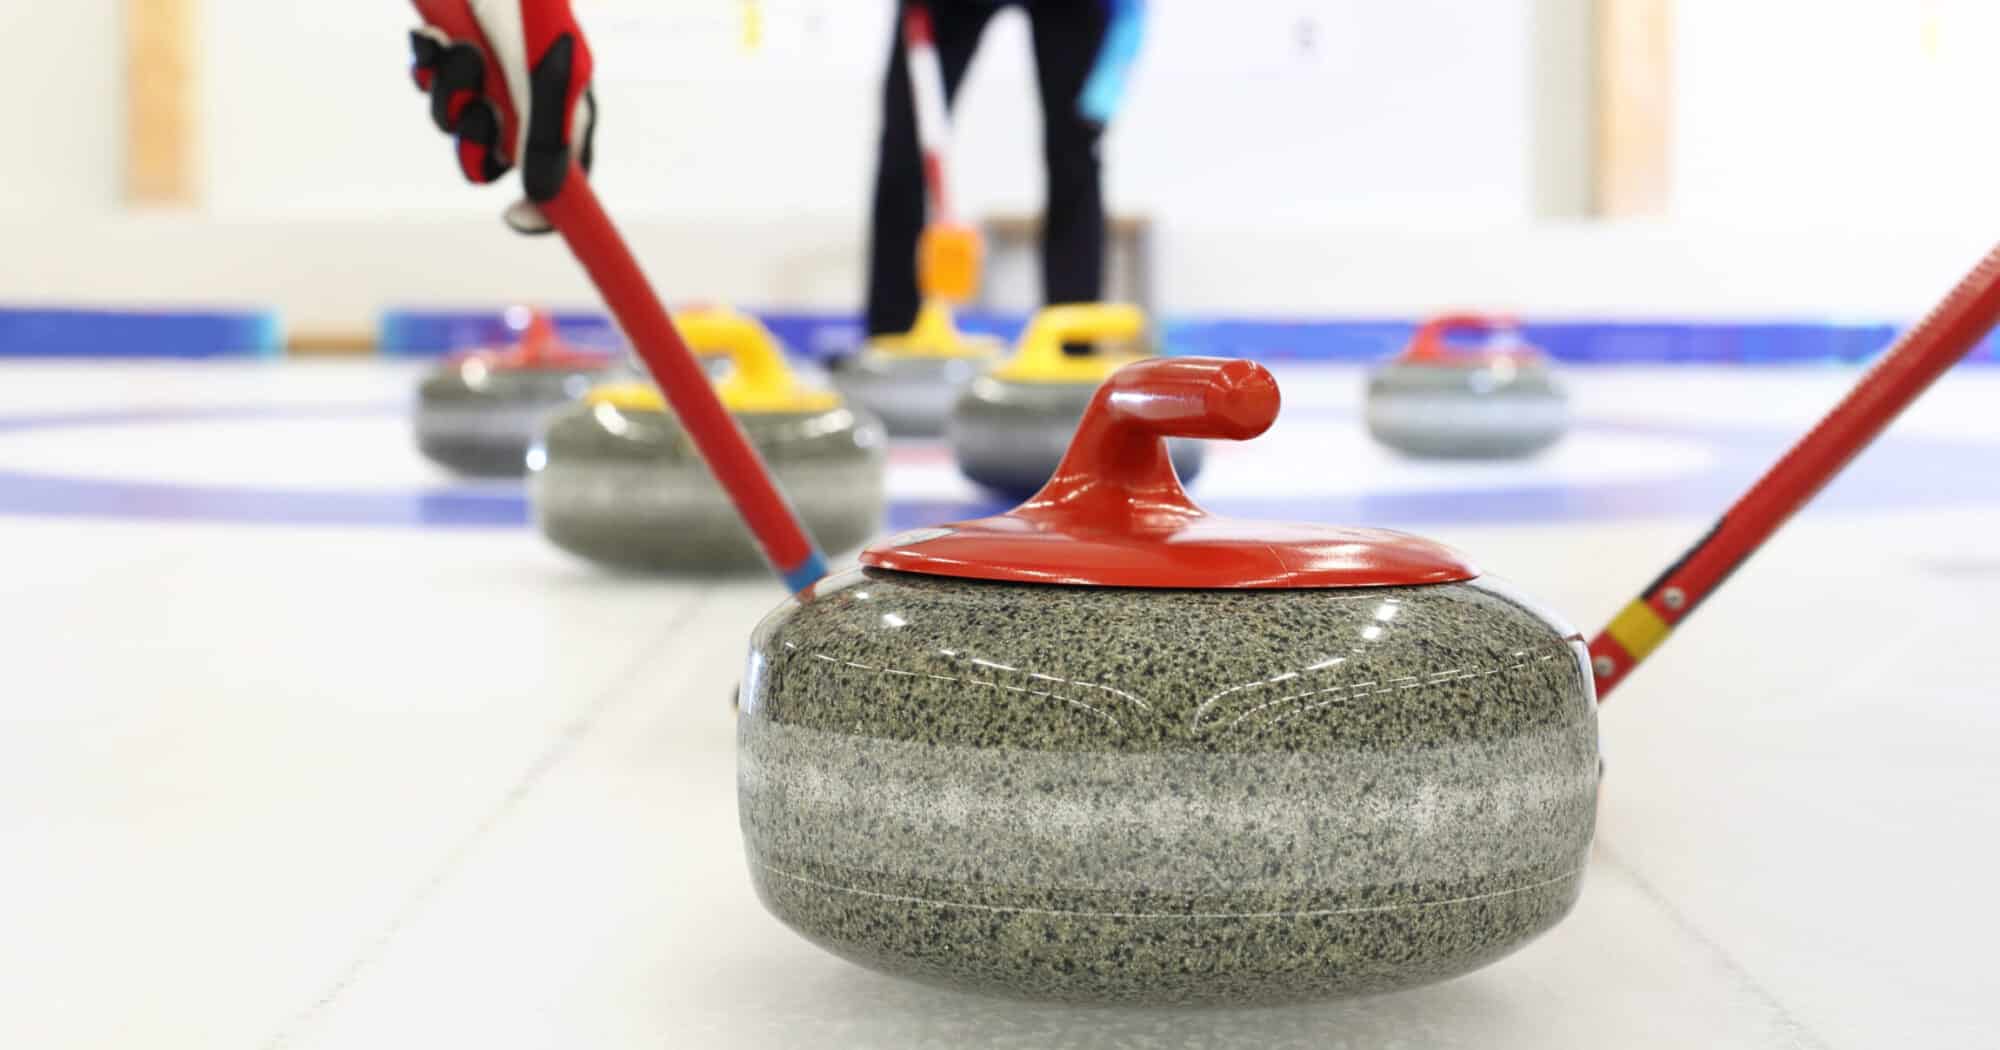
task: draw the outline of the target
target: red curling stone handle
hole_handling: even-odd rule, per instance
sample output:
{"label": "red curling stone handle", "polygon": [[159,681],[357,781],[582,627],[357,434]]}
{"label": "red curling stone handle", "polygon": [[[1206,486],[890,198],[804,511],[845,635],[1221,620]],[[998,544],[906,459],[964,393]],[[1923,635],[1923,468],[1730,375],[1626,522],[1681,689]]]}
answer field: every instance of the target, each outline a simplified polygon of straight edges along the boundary
{"label": "red curling stone handle", "polygon": [[1206,514],[1182,491],[1167,451],[1167,437],[1249,439],[1271,427],[1279,408],[1278,386],[1267,370],[1248,361],[1180,357],[1132,363],[1099,385],[1056,474],[1033,499],[1004,514],[905,534],[873,544],[861,556],[863,566],[946,577],[1038,584],[1216,590],[1418,585],[1469,580],[1478,573],[1448,548],[1410,536],[1380,531],[1280,522],[1247,522]]}
{"label": "red curling stone handle", "polygon": [[523,359],[531,363],[537,363],[555,356],[562,345],[552,316],[547,310],[531,309],[527,326],[520,336],[519,343]]}
{"label": "red curling stone handle", "polygon": [[1203,358],[1155,358],[1129,365],[1114,373],[1102,386],[1092,407],[1108,426],[1128,428],[1161,437],[1171,436],[1212,439],[1247,440],[1261,435],[1274,423],[1280,408],[1280,394],[1274,378],[1261,366],[1246,360]]}
{"label": "red curling stone handle", "polygon": [[1281,404],[1277,382],[1264,367],[1248,360],[1191,357],[1147,359],[1121,368],[1102,384],[1086,411],[1064,457],[1048,484],[1020,510],[1028,515],[1047,514],[1109,520],[1162,512],[1190,517],[1202,513],[1187,496],[1174,471],[1164,438],[1173,437],[1248,440],[1264,433],[1276,419]]}
{"label": "red curling stone handle", "polygon": [[1511,315],[1491,315],[1468,312],[1455,312],[1437,316],[1421,325],[1413,337],[1407,357],[1417,360],[1431,360],[1448,358],[1464,353],[1451,347],[1446,341],[1447,336],[1456,333],[1493,333],[1518,330],[1519,321]]}

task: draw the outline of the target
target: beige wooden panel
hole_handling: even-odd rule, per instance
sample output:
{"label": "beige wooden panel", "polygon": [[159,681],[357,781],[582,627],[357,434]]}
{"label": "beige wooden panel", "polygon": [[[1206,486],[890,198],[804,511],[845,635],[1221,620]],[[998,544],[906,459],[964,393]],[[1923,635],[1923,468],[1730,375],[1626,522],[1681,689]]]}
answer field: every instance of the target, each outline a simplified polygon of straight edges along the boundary
{"label": "beige wooden panel", "polygon": [[195,82],[196,0],[124,0],[126,105],[124,196],[129,205],[163,207],[191,207],[198,203],[196,152],[198,141]]}
{"label": "beige wooden panel", "polygon": [[1674,0],[1597,0],[1597,33],[1598,117],[1596,211],[1606,217],[1658,215],[1666,211],[1671,197],[1672,59]]}

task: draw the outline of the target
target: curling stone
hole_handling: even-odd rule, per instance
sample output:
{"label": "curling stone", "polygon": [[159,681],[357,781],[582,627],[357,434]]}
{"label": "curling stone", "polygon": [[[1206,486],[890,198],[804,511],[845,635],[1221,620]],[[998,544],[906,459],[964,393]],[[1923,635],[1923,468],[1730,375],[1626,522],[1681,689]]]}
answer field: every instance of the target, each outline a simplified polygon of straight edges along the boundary
{"label": "curling stone", "polygon": [[909,333],[873,338],[864,350],[833,373],[834,384],[853,403],[880,417],[891,436],[931,437],[943,434],[960,390],[998,359],[1001,347],[997,340],[963,334],[956,326],[950,307],[941,300],[926,302]]}
{"label": "curling stone", "polygon": [[[1547,448],[1562,436],[1568,425],[1567,397],[1543,354],[1520,340],[1517,326],[1508,320],[1470,315],[1447,315],[1423,325],[1406,351],[1375,372],[1368,382],[1366,416],[1369,433],[1380,443],[1416,457],[1491,459],[1526,457]],[[1488,346],[1471,349],[1451,345],[1446,337],[1461,332],[1488,333]]]}
{"label": "curling stone", "polygon": [[1279,392],[1269,373],[1251,362],[1180,357],[1128,365],[1098,391],[1058,472],[1032,500],[1001,516],[893,536],[775,611],[754,631],[738,720],[740,820],[754,886],[772,914],[825,949],[872,968],[966,990],[1097,1003],[1242,1005],[1388,991],[1448,978],[1500,958],[1556,924],[1576,900],[1594,826],[1598,766],[1595,701],[1582,637],[1444,546],[1383,530],[1219,519],[1190,502],[1170,466],[1166,437],[1250,439],[1275,420]]}
{"label": "curling stone", "polygon": [[[1065,354],[1063,345],[1077,343],[1129,342],[1143,336],[1146,316],[1137,307],[1123,304],[1075,304],[1047,307],[1033,318],[1015,354],[994,370],[973,380],[958,396],[947,431],[960,471],[972,481],[1006,495],[1020,497],[1036,491],[1047,481],[1062,458],[1077,425],[1102,382],[1118,368],[1138,358],[1128,353]],[[1199,442],[1172,441],[1172,460],[1183,481],[1192,481],[1200,470],[1203,454]]]}
{"label": "curling stone", "polygon": [[[630,569],[728,573],[761,567],[762,557],[734,508],[655,387],[648,383],[624,383],[592,389],[581,402],[555,414],[532,460],[530,499],[539,528],[556,545],[593,562]],[[775,479],[823,550],[852,550],[876,531],[884,513],[885,438],[878,422],[845,406],[837,394],[804,386],[790,370],[773,335],[753,318],[725,310],[698,310],[677,315],[674,322],[693,351],[706,357],[726,353],[732,368],[717,390],[769,467]]]}
{"label": "curling stone", "polygon": [[550,316],[537,312],[530,316],[518,347],[507,351],[477,351],[454,355],[420,382],[415,420],[418,446],[426,457],[456,472],[474,476],[517,477],[527,472],[527,454],[549,412],[580,397],[613,363],[612,355],[575,349],[561,343]]}

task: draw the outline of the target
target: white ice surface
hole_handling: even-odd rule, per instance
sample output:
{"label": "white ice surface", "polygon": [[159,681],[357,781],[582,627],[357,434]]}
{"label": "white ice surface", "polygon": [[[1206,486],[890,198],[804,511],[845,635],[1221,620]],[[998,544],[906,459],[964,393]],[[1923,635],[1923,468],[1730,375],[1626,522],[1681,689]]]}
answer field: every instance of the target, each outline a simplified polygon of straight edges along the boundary
{"label": "white ice surface", "polygon": [[[1605,708],[1606,785],[1598,844],[1581,905],[1558,929],[1509,959],[1458,981],[1399,995],[1303,1008],[1199,1012],[1055,1008],[957,995],[870,974],[823,953],[766,917],[751,895],[737,841],[729,699],[746,630],[779,596],[772,583],[691,584],[604,575],[565,559],[524,530],[305,529],[0,516],[0,1047],[1407,1047],[1991,1047],[2000,815],[2000,553],[2000,371],[1955,375],[1899,429],[1993,443],[1993,472],[1957,479],[1963,506],[1943,511],[1808,512],[1703,608]],[[386,403],[407,395],[410,369],[381,366],[8,366],[0,369],[0,415],[141,405]],[[1705,527],[1718,508],[1699,506],[1669,520],[1440,528],[1437,532],[1592,630]],[[1752,372],[1580,370],[1570,377],[1585,418],[1779,425],[1808,418],[1851,378],[1842,369]],[[277,483],[254,444],[166,427],[147,442],[117,429],[0,433],[0,465],[110,476]],[[389,419],[349,446],[335,430],[272,428],[273,447],[345,449],[346,458],[299,468],[301,486],[428,479]],[[1285,376],[1291,405],[1336,405],[1359,382],[1352,373],[1293,369]],[[1386,480],[1362,457],[1309,464]]]}

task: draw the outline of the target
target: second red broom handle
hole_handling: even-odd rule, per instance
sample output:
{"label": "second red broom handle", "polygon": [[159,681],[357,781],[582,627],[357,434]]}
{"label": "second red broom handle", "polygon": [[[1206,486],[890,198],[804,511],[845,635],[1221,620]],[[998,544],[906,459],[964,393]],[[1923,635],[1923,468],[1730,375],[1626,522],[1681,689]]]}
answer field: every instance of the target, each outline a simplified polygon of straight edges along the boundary
{"label": "second red broom handle", "polygon": [[1734,571],[1943,373],[1969,354],[2000,321],[2000,246],[1996,246],[1921,323],[1902,336],[1842,401],[1764,475],[1719,520],[1709,533],[1651,584],[1592,641],[1590,648],[1598,696],[1601,701]]}

